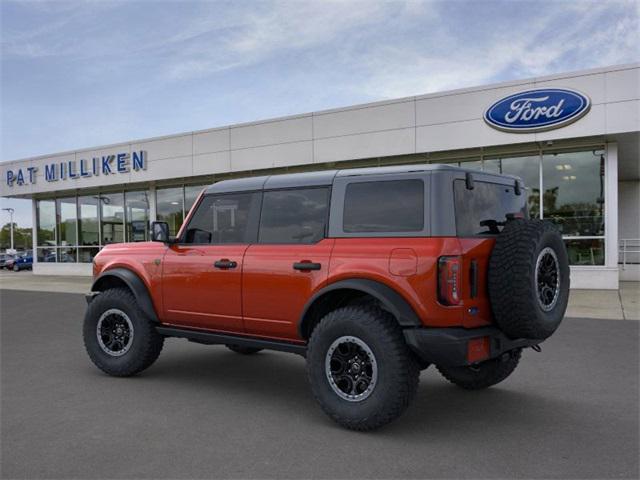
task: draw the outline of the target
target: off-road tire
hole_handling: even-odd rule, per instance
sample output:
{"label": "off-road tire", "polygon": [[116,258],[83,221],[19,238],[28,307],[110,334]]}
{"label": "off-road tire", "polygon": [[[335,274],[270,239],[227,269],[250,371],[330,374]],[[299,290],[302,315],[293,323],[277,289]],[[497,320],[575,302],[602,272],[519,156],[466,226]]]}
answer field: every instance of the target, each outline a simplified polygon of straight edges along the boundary
{"label": "off-road tire", "polygon": [[[419,379],[419,366],[406,344],[402,332],[393,316],[389,313],[375,306],[355,305],[334,310],[323,317],[312,333],[307,349],[307,372],[313,395],[325,413],[342,426],[352,430],[365,431],[376,429],[398,418],[409,405],[417,390]],[[378,378],[369,396],[360,401],[353,402],[341,398],[330,385],[325,368],[325,361],[331,344],[342,336],[356,337],[363,341],[372,352],[376,360]]]}
{"label": "off-road tire", "polygon": [[[163,347],[164,337],[157,332],[153,323],[143,312],[138,305],[133,294],[127,288],[113,288],[105,291],[96,296],[89,304],[84,319],[83,333],[85,349],[93,363],[100,369],[109,375],[121,377],[132,376],[144,370],[153,364],[158,357]],[[96,330],[100,316],[108,310],[115,308],[121,310],[128,316],[133,325],[133,338],[130,349],[124,354],[118,357],[111,356],[100,347]]]}
{"label": "off-road tire", "polygon": [[[516,219],[508,222],[496,240],[489,262],[488,283],[489,296],[496,324],[508,336],[512,338],[546,339],[557,329],[564,316],[568,302],[570,277],[567,252],[561,234],[555,225],[548,221]],[[556,256],[559,274],[559,285],[557,299],[548,312],[542,308],[538,299],[539,291],[535,280],[538,259],[545,249],[550,249]]]}
{"label": "off-road tire", "polygon": [[251,355],[259,352],[264,349],[258,348],[243,346],[232,344],[226,344],[225,346],[230,350],[236,353],[244,355]]}
{"label": "off-road tire", "polygon": [[514,371],[518,364],[521,357],[521,349],[517,349],[506,353],[500,357],[486,361],[474,366],[449,367],[437,366],[437,368],[444,378],[456,385],[467,390],[476,390],[488,388],[503,381]]}

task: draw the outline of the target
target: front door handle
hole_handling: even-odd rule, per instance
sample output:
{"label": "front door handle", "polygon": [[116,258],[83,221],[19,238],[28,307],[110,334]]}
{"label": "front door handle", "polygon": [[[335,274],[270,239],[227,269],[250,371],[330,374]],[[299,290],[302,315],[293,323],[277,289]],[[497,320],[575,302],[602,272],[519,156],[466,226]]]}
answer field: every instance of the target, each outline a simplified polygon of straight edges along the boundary
{"label": "front door handle", "polygon": [[224,269],[232,269],[237,267],[237,263],[236,261],[232,261],[228,259],[221,259],[214,262],[214,266],[215,268]]}
{"label": "front door handle", "polygon": [[320,270],[321,268],[321,264],[308,261],[300,261],[302,262],[297,262],[293,264],[293,269],[304,271]]}

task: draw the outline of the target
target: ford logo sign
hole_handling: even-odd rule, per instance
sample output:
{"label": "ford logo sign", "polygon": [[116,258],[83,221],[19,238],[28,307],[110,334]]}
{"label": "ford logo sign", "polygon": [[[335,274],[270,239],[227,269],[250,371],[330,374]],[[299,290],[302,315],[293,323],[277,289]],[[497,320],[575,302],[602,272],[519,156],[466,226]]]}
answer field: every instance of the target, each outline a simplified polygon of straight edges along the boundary
{"label": "ford logo sign", "polygon": [[535,89],[518,93],[499,100],[486,110],[483,118],[491,127],[508,132],[518,132],[529,133],[562,127],[577,120],[587,113],[591,104],[590,99],[585,95],[577,91],[568,89]]}

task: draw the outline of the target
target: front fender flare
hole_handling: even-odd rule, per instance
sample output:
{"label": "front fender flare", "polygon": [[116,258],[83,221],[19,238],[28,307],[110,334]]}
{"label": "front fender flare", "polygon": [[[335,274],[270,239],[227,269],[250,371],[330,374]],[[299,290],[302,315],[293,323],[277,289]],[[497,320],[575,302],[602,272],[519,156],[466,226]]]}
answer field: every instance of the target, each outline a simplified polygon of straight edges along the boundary
{"label": "front fender flare", "polygon": [[91,287],[91,292],[98,292],[103,291],[111,279],[117,279],[123,282],[131,291],[136,299],[138,305],[147,317],[158,324],[159,320],[154,307],[148,290],[144,282],[137,274],[130,270],[125,268],[115,268],[105,271],[96,278]]}
{"label": "front fender flare", "polygon": [[403,327],[415,327],[422,326],[422,322],[410,304],[398,293],[390,287],[378,281],[366,279],[348,279],[329,284],[314,294],[311,298],[305,305],[298,321],[298,332],[300,336],[304,338],[305,324],[305,319],[309,311],[316,301],[331,291],[341,290],[355,290],[360,291],[373,297],[379,301],[385,309],[389,311],[396,319],[399,325]]}

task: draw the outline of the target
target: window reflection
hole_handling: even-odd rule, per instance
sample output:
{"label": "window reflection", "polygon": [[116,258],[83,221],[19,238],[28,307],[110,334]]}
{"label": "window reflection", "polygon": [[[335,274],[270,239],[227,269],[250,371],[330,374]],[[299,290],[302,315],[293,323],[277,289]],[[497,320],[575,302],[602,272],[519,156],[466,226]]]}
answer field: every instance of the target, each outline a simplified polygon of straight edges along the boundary
{"label": "window reflection", "polygon": [[51,200],[41,200],[37,202],[37,244],[43,246],[54,246],[56,243],[56,208],[55,201]]}
{"label": "window reflection", "polygon": [[62,246],[73,245],[77,245],[77,215],[76,200],[75,196],[70,198],[56,199],[58,216],[58,245]]}
{"label": "window reflection", "polygon": [[484,170],[490,172],[494,173],[514,175],[520,177],[524,182],[527,195],[527,201],[530,218],[540,218],[539,159],[539,155],[533,155],[531,156],[496,158],[484,159]]}
{"label": "window reflection", "polygon": [[544,196],[543,201],[544,217],[551,220],[558,225],[564,235],[571,236],[604,236],[604,156],[596,152],[581,152],[544,154],[543,160]]}
{"label": "window reflection", "polygon": [[605,256],[604,247],[604,239],[573,239],[569,240],[565,240],[568,252],[570,265],[604,265]]}
{"label": "window reflection", "polygon": [[101,219],[102,245],[124,242],[124,195],[121,193],[113,193],[111,194],[105,194],[100,196],[101,212]]}
{"label": "window reflection", "polygon": [[185,215],[187,215],[191,208],[194,204],[198,196],[205,186],[199,185],[197,186],[185,186],[184,191],[184,195],[185,203],[184,207]]}
{"label": "window reflection", "polygon": [[170,235],[176,236],[183,221],[183,187],[175,187],[173,188],[164,188],[156,190],[156,200],[157,220],[167,222],[169,226]]}
{"label": "window reflection", "polygon": [[126,217],[126,230],[128,242],[136,242],[148,240],[149,210],[148,191],[132,191],[125,193]]}
{"label": "window reflection", "polygon": [[79,224],[78,228],[79,234],[79,245],[91,246],[95,246],[99,245],[98,212],[98,196],[80,196],[78,200]]}

